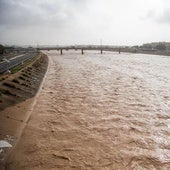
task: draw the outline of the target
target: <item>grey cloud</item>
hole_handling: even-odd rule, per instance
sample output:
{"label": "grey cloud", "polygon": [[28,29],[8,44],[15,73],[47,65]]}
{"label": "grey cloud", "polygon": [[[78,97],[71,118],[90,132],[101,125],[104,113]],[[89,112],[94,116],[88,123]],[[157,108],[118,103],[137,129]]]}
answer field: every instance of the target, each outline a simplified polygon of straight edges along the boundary
{"label": "grey cloud", "polygon": [[67,0],[45,1],[41,0],[43,1],[37,0],[39,1],[28,0],[30,1],[22,0],[0,0],[0,23],[2,27],[2,25],[11,26],[32,26],[48,24],[58,26],[71,22],[75,19],[76,19],[77,12],[80,13],[83,8],[83,7],[87,0],[85,0],[82,4],[82,1],[78,0]]}
{"label": "grey cloud", "polygon": [[[170,8],[170,0],[148,0],[151,2],[145,4],[146,0],[111,0],[107,1],[101,0],[0,0],[0,30],[1,34],[0,39],[1,43],[33,44],[37,41],[41,43],[62,44],[73,43],[71,44],[82,43],[98,43],[100,38],[104,39],[104,42],[124,44],[124,42],[131,43],[131,41],[148,41],[149,37],[147,34],[150,30],[153,38],[157,37],[160,41],[166,40],[169,34],[169,26],[165,25],[162,27],[167,29],[166,35],[161,33],[162,23],[168,23],[169,23],[170,15],[168,9],[166,10],[160,15],[161,9]],[[140,18],[143,14],[146,18]],[[157,22],[157,28],[153,23]],[[133,36],[133,40],[128,37]],[[153,26],[155,31],[153,33]],[[147,16],[145,14],[148,12]],[[140,5],[137,3],[140,2]]]}
{"label": "grey cloud", "polygon": [[147,14],[144,18],[144,19],[153,18],[154,18],[156,14],[154,10],[150,10],[150,12],[149,10]]}
{"label": "grey cloud", "polygon": [[149,10],[147,14],[143,17],[142,18],[142,19],[147,20],[153,21],[158,23],[159,24],[170,24],[170,1],[168,0],[161,0],[161,4],[159,9],[153,9]]}
{"label": "grey cloud", "polygon": [[162,14],[158,17],[156,17],[156,21],[160,23],[170,24],[170,9],[165,9]]}
{"label": "grey cloud", "polygon": [[1,8],[0,11],[0,20],[1,26],[4,25],[9,25],[14,26],[19,25],[17,26],[25,25],[23,26],[30,24],[36,24],[38,20],[39,22],[40,17],[40,13],[39,13],[35,11],[31,11],[31,6],[30,6],[22,1],[8,0],[10,1],[1,0],[0,3]]}

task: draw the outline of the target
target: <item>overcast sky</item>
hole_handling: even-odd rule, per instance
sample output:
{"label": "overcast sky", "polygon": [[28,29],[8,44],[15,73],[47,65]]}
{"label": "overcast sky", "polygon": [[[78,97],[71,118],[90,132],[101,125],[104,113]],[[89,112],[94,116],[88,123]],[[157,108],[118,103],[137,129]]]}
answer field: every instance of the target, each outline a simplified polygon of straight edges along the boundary
{"label": "overcast sky", "polygon": [[38,44],[41,45],[45,44],[52,45],[61,44],[59,45],[90,44],[100,44],[102,38],[102,44],[121,45],[129,45],[142,44],[146,42],[163,41],[170,41],[170,0],[0,0],[0,43],[6,44],[27,45],[34,45]]}

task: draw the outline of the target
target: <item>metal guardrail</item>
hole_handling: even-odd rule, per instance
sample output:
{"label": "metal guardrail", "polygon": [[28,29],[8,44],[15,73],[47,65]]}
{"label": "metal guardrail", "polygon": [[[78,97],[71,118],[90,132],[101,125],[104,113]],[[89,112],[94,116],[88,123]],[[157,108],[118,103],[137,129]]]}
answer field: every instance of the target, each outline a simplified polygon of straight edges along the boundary
{"label": "metal guardrail", "polygon": [[35,52],[29,52],[29,53],[16,56],[16,57],[9,59],[11,60],[6,60],[0,63],[0,73],[3,73],[16,66],[21,64],[30,59],[34,57],[39,53]]}

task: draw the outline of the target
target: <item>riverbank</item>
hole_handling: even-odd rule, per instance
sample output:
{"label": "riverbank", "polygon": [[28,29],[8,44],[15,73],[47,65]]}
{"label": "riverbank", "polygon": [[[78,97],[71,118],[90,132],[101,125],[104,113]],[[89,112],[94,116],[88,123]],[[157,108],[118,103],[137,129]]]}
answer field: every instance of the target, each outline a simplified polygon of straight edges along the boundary
{"label": "riverbank", "polygon": [[13,146],[11,147],[1,148],[0,153],[0,170],[5,162],[7,157],[11,152],[19,139],[22,132],[28,120],[33,107],[35,102],[35,97],[40,86],[47,69],[48,63],[47,56],[39,52],[38,56],[28,61],[22,65],[18,66],[11,70],[11,74],[1,75],[0,80],[0,140],[4,140]]}

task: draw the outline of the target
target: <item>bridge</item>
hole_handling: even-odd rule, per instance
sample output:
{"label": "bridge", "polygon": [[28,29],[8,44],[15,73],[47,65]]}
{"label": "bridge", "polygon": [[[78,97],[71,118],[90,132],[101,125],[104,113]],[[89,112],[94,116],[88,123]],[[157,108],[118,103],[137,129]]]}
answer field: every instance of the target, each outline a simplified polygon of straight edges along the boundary
{"label": "bridge", "polygon": [[68,51],[69,50],[77,50],[75,51],[80,50],[82,55],[83,53],[84,55],[84,51],[91,50],[95,50],[100,51],[101,54],[103,54],[103,51],[118,52],[120,55],[120,52],[136,52],[135,49],[131,49],[123,47],[119,47],[105,46],[59,46],[55,47],[41,47],[36,49],[39,50],[46,50],[50,51],[51,50],[55,50],[60,51],[61,56],[62,55],[64,50]]}

